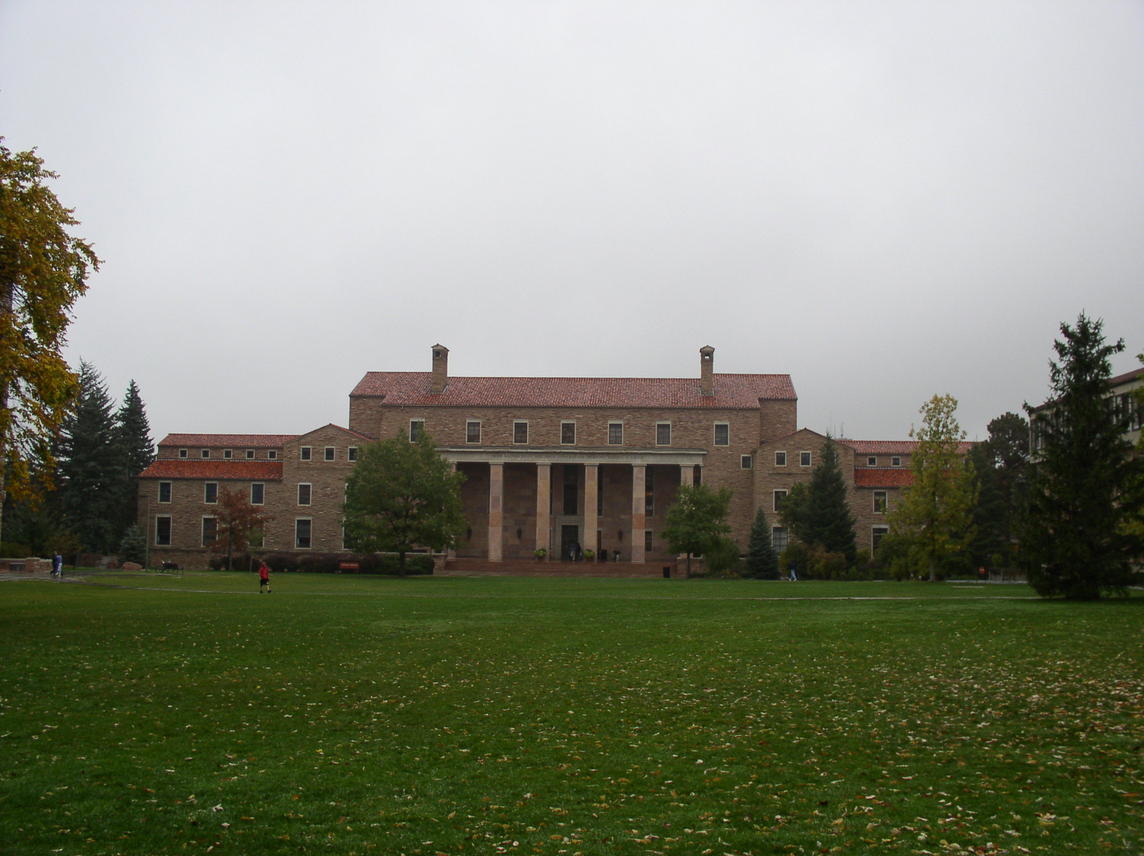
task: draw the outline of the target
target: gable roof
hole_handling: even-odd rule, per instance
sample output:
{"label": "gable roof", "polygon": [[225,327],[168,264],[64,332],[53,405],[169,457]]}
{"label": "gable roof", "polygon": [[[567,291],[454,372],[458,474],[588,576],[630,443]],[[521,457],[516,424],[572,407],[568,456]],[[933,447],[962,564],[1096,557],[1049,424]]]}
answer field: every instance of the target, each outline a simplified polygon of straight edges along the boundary
{"label": "gable roof", "polygon": [[368,442],[375,438],[357,431],[339,426],[330,422],[328,424],[296,436],[289,439],[301,441],[321,431],[332,429],[351,438]]}
{"label": "gable roof", "polygon": [[714,395],[703,396],[698,378],[537,378],[515,377],[450,377],[444,390],[437,394],[431,392],[431,372],[368,372],[351,392],[351,397],[381,397],[389,406],[489,407],[691,408],[702,409],[756,409],[760,400],[797,400],[789,374],[714,374]]}
{"label": "gable roof", "polygon": [[140,474],[139,478],[235,480],[265,481],[282,480],[282,461],[212,460],[174,459],[157,459]]}
{"label": "gable roof", "polygon": [[277,448],[298,436],[293,434],[190,434],[174,433],[166,436],[158,445],[162,446],[226,448]]}

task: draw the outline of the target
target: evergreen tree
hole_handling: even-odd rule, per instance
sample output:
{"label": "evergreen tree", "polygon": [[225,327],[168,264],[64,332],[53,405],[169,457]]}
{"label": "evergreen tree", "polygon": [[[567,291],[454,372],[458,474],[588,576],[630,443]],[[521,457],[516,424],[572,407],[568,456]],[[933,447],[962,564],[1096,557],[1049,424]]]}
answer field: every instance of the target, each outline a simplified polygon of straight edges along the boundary
{"label": "evergreen tree", "polygon": [[913,483],[905,492],[901,501],[889,516],[891,534],[907,544],[911,563],[915,569],[920,568],[934,582],[957,558],[968,556],[967,550],[973,538],[972,514],[977,494],[971,465],[960,452],[959,445],[965,435],[955,417],[957,402],[951,395],[935,396],[920,409],[923,419],[922,427],[910,432],[919,441],[912,458]]}
{"label": "evergreen tree", "polygon": [[1027,420],[1017,414],[1009,412],[992,420],[988,425],[989,438],[973,448],[969,455],[978,483],[979,491],[973,517],[976,534],[973,549],[976,563],[986,566],[1000,563],[1000,567],[1014,567],[1017,539],[1027,502],[1029,456],[1028,449],[1029,437]]}
{"label": "evergreen tree", "polygon": [[1133,580],[1132,562],[1144,552],[1144,539],[1130,530],[1130,521],[1139,518],[1144,501],[1144,458],[1132,454],[1132,445],[1125,439],[1126,415],[1111,407],[1108,397],[1112,355],[1123,351],[1124,341],[1105,344],[1102,320],[1093,321],[1081,312],[1075,327],[1061,323],[1062,338],[1053,344],[1059,362],[1050,361],[1051,400],[1042,408],[1027,407],[1037,440],[1030,493],[1028,522],[1021,547],[1031,583],[1042,596],[1062,595],[1070,599],[1098,599],[1106,591],[1123,591]]}
{"label": "evergreen tree", "polygon": [[147,548],[146,535],[140,525],[132,524],[127,527],[118,547],[119,560],[123,562],[134,562],[141,565],[145,565],[147,556]]}
{"label": "evergreen tree", "polygon": [[122,486],[121,511],[117,521],[117,529],[122,532],[135,521],[137,514],[137,476],[154,461],[154,448],[144,404],[135,381],[131,379],[122,403],[115,417],[115,433],[116,453],[120,460]]}
{"label": "evergreen tree", "polygon": [[102,378],[91,364],[81,362],[78,398],[64,420],[58,446],[58,499],[60,512],[66,525],[79,539],[84,549],[97,552],[111,552],[116,548],[122,533],[119,528],[124,490],[124,470],[115,440],[115,428],[111,400]]}
{"label": "evergreen tree", "polygon": [[848,499],[846,483],[840,467],[836,445],[828,435],[822,449],[820,462],[815,468],[808,483],[793,486],[780,512],[781,518],[797,539],[808,546],[818,545],[828,552],[843,554],[848,563],[854,563],[857,553],[854,529],[855,522]]}
{"label": "evergreen tree", "polygon": [[750,531],[746,561],[747,575],[759,579],[777,579],[779,575],[778,559],[773,549],[771,538],[771,531],[766,519],[765,511],[760,507],[757,512]]}

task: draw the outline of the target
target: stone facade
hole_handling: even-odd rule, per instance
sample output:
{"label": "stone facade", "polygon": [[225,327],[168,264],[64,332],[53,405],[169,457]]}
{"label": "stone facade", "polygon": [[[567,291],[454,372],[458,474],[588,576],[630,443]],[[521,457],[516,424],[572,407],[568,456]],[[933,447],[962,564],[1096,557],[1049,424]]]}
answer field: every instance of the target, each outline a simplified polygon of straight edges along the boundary
{"label": "stone facade", "polygon": [[[774,511],[776,493],[810,477],[826,437],[797,426],[797,398],[788,375],[719,374],[714,371],[714,348],[701,348],[699,374],[693,378],[453,378],[448,372],[448,348],[434,345],[430,372],[368,372],[350,394],[349,428],[327,425],[302,435],[169,435],[160,443],[157,462],[140,476],[139,516],[148,533],[152,564],[164,559],[202,566],[219,489],[242,490],[270,514],[264,541],[265,550],[338,552],[344,550],[340,517],[346,479],[354,464],[356,450],[373,440],[427,432],[441,452],[465,477],[462,494],[468,527],[455,555],[496,561],[532,557],[539,547],[555,558],[590,550],[606,553],[608,560],[638,563],[674,559],[662,537],[666,514],[681,484],[701,483],[732,490],[731,536],[744,547],[757,508],[764,507],[780,542],[784,536]],[[888,511],[907,483],[911,443],[838,440],[838,448],[855,513],[859,547],[872,548]]]}

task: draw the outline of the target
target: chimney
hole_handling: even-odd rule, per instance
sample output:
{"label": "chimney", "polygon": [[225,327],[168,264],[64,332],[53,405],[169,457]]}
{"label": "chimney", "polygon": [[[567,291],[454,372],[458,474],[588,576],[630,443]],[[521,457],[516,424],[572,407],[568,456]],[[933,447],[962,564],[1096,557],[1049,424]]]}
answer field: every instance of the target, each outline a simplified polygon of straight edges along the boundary
{"label": "chimney", "polygon": [[705,346],[700,348],[701,363],[701,393],[705,396],[710,396],[714,395],[713,381],[713,366],[714,348],[710,346]]}
{"label": "chimney", "polygon": [[432,368],[431,393],[436,394],[443,392],[448,383],[448,347],[438,344],[432,347]]}

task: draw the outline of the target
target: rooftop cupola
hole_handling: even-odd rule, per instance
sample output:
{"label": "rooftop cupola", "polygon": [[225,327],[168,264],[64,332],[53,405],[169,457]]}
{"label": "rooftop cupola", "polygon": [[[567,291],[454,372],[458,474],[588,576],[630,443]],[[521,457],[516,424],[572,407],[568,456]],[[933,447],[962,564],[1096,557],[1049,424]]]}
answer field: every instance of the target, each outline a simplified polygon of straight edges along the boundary
{"label": "rooftop cupola", "polygon": [[701,393],[705,396],[710,396],[714,395],[713,371],[714,361],[714,348],[708,345],[700,348],[701,386]]}
{"label": "rooftop cupola", "polygon": [[448,384],[448,348],[437,343],[432,348],[432,366],[431,393],[436,394],[442,393]]}

